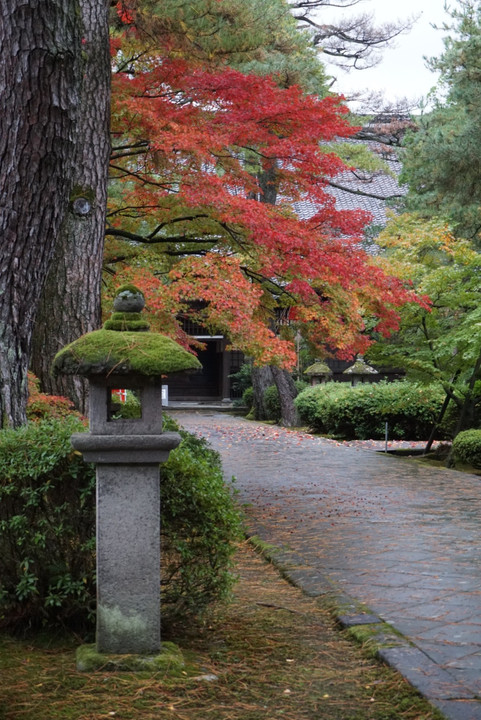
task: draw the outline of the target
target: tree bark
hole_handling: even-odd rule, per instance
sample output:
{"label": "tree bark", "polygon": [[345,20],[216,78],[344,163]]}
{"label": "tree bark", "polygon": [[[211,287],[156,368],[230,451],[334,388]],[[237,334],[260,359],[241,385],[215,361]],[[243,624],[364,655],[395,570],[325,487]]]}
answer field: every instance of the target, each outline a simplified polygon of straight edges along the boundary
{"label": "tree bark", "polygon": [[297,388],[291,374],[286,370],[274,366],[271,368],[274,381],[278,390],[281,407],[281,424],[285,427],[291,427],[300,425],[300,420],[294,400],[298,393]]}
{"label": "tree bark", "polygon": [[0,426],[18,426],[26,421],[27,372],[35,314],[54,249],[56,238],[64,218],[73,181],[76,124],[78,116],[82,75],[81,52],[81,32],[76,0],[0,0],[0,95],[2,99],[2,111],[0,117],[0,235],[2,247],[0,268]]}
{"label": "tree bark", "polygon": [[[468,384],[468,389],[463,403],[461,407],[454,433],[453,440],[461,430],[472,428],[475,411],[475,400],[473,397],[473,392],[476,381],[478,379],[481,369],[481,352],[479,354]],[[451,447],[446,463],[447,468],[454,466],[453,447]]]}
{"label": "tree bark", "polygon": [[264,400],[264,395],[265,391],[269,386],[274,384],[274,380],[273,376],[272,367],[268,366],[262,367],[252,367],[252,379],[254,395],[254,416],[256,420],[266,420],[268,415]]}
{"label": "tree bark", "polygon": [[278,191],[278,162],[276,158],[273,158],[266,162],[264,168],[256,175],[261,193],[260,198],[261,203],[275,205],[277,201]]}
{"label": "tree bark", "polygon": [[82,413],[87,411],[87,384],[80,378],[68,376],[51,377],[50,371],[53,358],[60,349],[80,336],[99,327],[101,320],[101,281],[107,197],[107,178],[110,149],[110,81],[111,75],[108,20],[109,2],[104,0],[81,0],[80,7],[83,30],[82,51],[84,66],[80,116],[78,121],[73,186],[67,211],[57,239],[55,252],[39,308],[34,334],[32,361],[32,370],[39,377],[42,389],[48,393],[68,396]]}
{"label": "tree bark", "polygon": [[[254,383],[254,411],[256,419],[266,419],[267,415],[263,399],[263,393],[268,385],[275,384],[278,391],[281,408],[281,425],[287,427],[299,425],[299,417],[293,401],[297,394],[297,389],[290,373],[272,365],[270,368],[262,368],[264,374],[257,379],[258,388]],[[278,190],[278,160],[274,158],[264,164],[263,170],[256,174],[260,190],[260,202],[267,204],[276,205]],[[256,370],[259,375],[260,368]]]}

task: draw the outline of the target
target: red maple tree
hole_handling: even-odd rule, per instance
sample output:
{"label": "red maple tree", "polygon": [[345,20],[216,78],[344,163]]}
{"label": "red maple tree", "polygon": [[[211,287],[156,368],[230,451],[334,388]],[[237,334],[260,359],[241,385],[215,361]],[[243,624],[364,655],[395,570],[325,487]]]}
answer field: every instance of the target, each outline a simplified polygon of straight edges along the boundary
{"label": "red maple tree", "polygon": [[[145,291],[148,307],[161,330],[188,344],[177,317],[186,314],[215,332],[225,333],[234,345],[259,363],[291,367],[296,359],[290,333],[278,334],[275,319],[280,307],[316,348],[335,347],[344,358],[366,350],[372,330],[385,334],[397,327],[396,307],[415,297],[398,281],[375,267],[359,245],[364,225],[371,219],[362,211],[339,211],[326,189],[326,181],[346,168],[328,143],[355,133],[340,97],[329,95],[322,98],[304,94],[298,86],[280,88],[273,78],[247,75],[229,67],[188,60],[170,40],[155,48],[135,30],[133,10],[119,5],[120,16],[129,26],[113,40],[113,117],[112,190],[108,217],[106,263],[117,279],[134,281]],[[309,220],[300,220],[293,211],[293,202],[308,198],[318,210]],[[276,203],[262,201],[272,190]]]}

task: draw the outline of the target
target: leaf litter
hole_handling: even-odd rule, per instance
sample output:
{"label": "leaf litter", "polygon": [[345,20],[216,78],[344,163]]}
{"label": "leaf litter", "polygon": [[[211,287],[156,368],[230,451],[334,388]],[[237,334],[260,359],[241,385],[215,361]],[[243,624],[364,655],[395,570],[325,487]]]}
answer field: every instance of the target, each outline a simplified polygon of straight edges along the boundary
{"label": "leaf litter", "polygon": [[124,720],[274,720],[377,720],[435,720],[441,717],[397,672],[380,664],[349,640],[336,626],[329,610],[282,579],[277,570],[256,553],[250,544],[246,543],[239,548],[237,559],[238,581],[231,603],[218,607],[202,626],[193,628],[181,638],[173,638],[181,647],[187,660],[186,671],[179,677],[145,674],[78,673],[75,668],[74,652],[79,639],[58,641],[50,648],[34,639],[20,640],[3,635],[0,644],[0,719],[7,720],[99,720],[112,716]]}

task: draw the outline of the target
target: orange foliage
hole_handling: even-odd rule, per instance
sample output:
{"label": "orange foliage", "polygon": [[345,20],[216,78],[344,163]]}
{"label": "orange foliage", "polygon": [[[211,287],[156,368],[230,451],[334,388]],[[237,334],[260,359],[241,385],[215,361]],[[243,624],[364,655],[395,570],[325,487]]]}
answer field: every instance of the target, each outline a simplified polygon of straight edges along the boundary
{"label": "orange foliage", "polygon": [[28,383],[29,397],[27,405],[27,419],[34,422],[41,419],[56,418],[62,418],[75,414],[81,416],[75,410],[73,404],[68,398],[61,396],[55,396],[40,392],[39,381],[33,373],[28,372]]}
{"label": "orange foliage", "polygon": [[[140,40],[127,30],[114,52],[122,48],[123,57],[139,57],[113,78],[113,122],[114,144],[112,175],[121,191],[111,198],[107,236],[166,250],[168,261],[161,277],[146,269],[148,262],[125,260],[119,273],[138,284],[145,292],[149,309],[164,331],[183,343],[189,343],[175,316],[184,312],[214,332],[226,333],[233,344],[260,363],[291,366],[295,360],[292,340],[279,338],[272,328],[276,302],[291,308],[290,317],[314,345],[335,347],[346,357],[365,350],[370,341],[365,324],[384,334],[397,328],[396,307],[415,298],[411,291],[379,268],[358,248],[362,230],[371,217],[360,211],[339,211],[326,189],[327,181],[346,167],[324,144],[354,132],[340,98],[306,96],[299,87],[279,88],[271,78],[245,75],[228,67],[207,67],[190,62],[169,47],[138,53]],[[278,203],[265,204],[259,174],[274,167]],[[295,201],[308,198],[318,209],[310,220],[300,221],[291,208]],[[127,12],[125,4],[119,3],[121,13]]]}

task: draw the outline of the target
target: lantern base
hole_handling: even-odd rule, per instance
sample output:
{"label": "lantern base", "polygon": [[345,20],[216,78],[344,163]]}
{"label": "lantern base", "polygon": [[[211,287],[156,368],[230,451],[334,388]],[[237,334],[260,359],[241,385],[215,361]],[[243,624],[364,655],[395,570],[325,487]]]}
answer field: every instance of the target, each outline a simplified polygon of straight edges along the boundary
{"label": "lantern base", "polygon": [[98,652],[96,644],[86,644],[79,647],[76,653],[76,669],[81,672],[93,672],[99,670],[103,672],[162,672],[172,676],[180,675],[184,671],[185,663],[181,650],[173,642],[163,642],[159,653],[155,655],[147,655],[133,654],[119,655]]}

